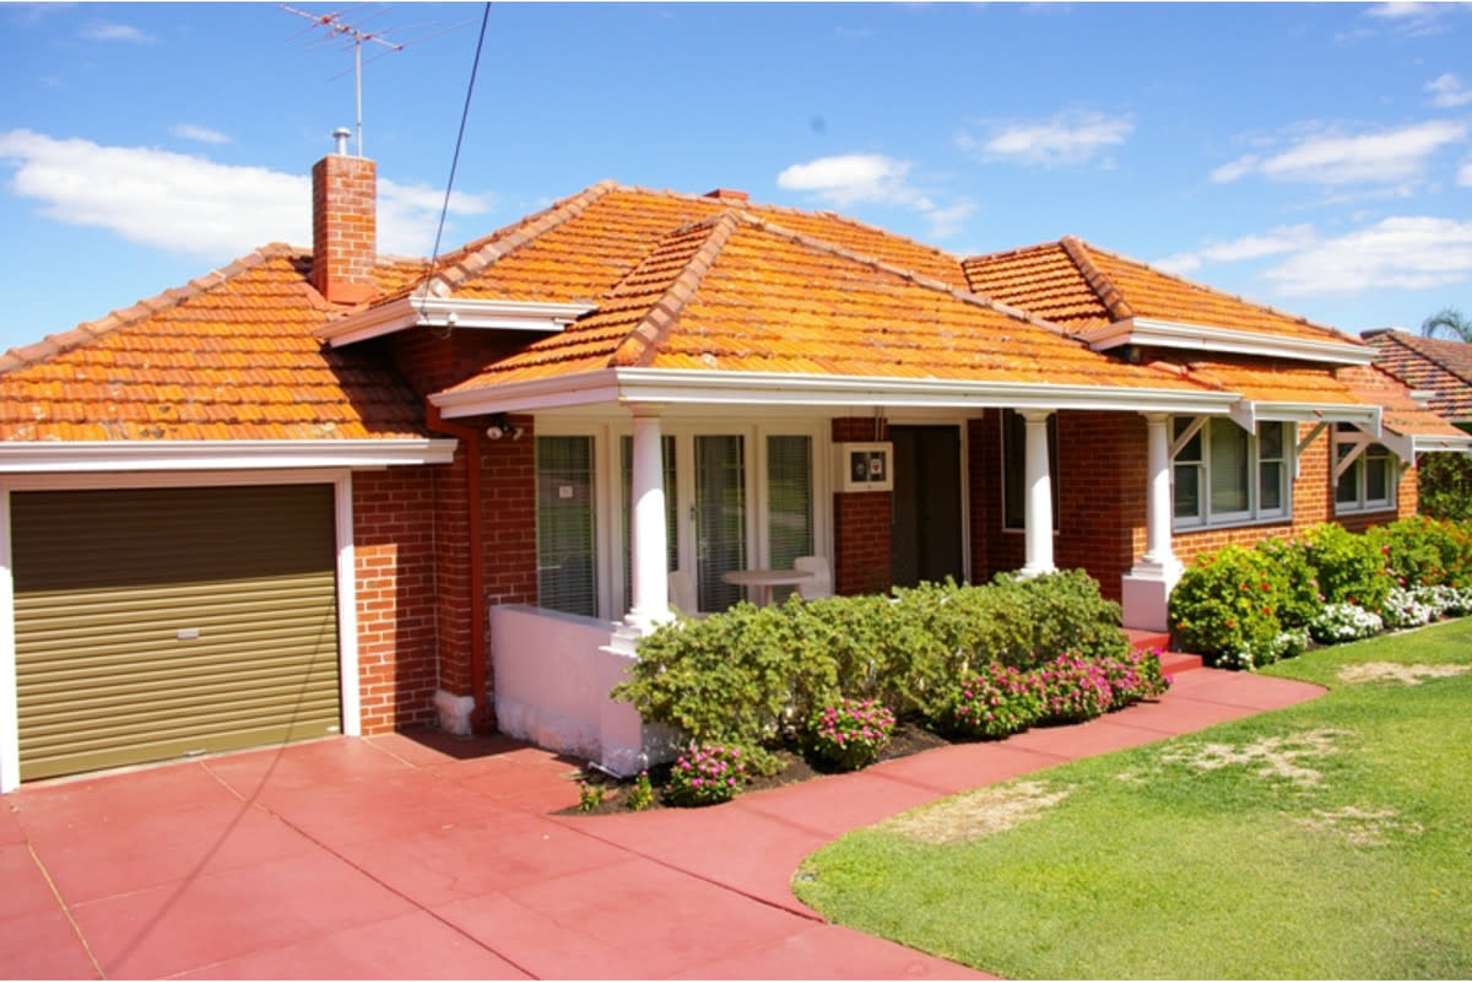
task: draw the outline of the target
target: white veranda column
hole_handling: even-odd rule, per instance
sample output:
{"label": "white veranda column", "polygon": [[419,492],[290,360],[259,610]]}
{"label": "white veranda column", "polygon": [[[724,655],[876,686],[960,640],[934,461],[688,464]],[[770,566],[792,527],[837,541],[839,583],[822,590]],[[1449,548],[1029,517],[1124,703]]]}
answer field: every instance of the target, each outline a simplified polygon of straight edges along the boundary
{"label": "white veranda column", "polygon": [[656,624],[669,619],[666,509],[662,453],[661,421],[657,415],[637,411],[634,420],[631,486],[632,539],[631,546],[632,603],[627,622],[641,630],[648,630]]}
{"label": "white veranda column", "polygon": [[1025,576],[1035,576],[1054,571],[1053,509],[1047,422],[1051,410],[1021,410],[1021,414],[1025,422],[1025,563],[1020,572]]}
{"label": "white veranda column", "polygon": [[1169,631],[1169,600],[1171,592],[1181,576],[1182,565],[1174,553],[1172,542],[1173,499],[1171,482],[1172,474],[1170,419],[1168,414],[1146,413],[1147,447],[1146,549],[1122,580],[1123,621],[1126,627],[1158,632]]}
{"label": "white veranda column", "polygon": [[1172,549],[1172,502],[1169,415],[1152,413],[1146,414],[1148,463],[1147,530],[1147,546],[1138,567],[1148,567],[1166,574],[1179,571],[1180,564]]}

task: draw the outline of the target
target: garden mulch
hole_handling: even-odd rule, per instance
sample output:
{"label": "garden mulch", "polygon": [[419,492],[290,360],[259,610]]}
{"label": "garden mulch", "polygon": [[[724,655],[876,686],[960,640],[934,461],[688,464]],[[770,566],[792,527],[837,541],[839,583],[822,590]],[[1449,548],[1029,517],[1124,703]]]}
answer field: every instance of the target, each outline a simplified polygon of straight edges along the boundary
{"label": "garden mulch", "polygon": [[804,856],[841,833],[939,797],[1125,745],[1147,742],[1311,698],[1322,690],[1302,683],[1200,669],[1183,675],[1159,704],[1136,706],[1089,724],[1046,730],[1046,747],[1010,741],[947,746],[890,760],[858,773],[826,776],[748,794],[724,806],[596,816],[554,814],[577,803],[578,762],[500,738],[458,741],[431,733],[320,741],[82,779],[37,783],[0,800],[0,873],[8,887],[0,904],[0,975],[9,977],[472,978],[580,977],[919,978],[977,977],[960,966],[825,922],[793,897],[789,881]]}

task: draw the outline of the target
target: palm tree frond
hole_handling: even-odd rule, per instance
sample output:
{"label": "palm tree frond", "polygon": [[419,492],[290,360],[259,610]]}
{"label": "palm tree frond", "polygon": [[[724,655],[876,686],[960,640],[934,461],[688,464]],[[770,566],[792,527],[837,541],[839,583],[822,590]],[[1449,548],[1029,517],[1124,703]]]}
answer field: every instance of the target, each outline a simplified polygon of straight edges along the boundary
{"label": "palm tree frond", "polygon": [[1465,318],[1460,311],[1454,308],[1448,307],[1428,318],[1422,323],[1422,333],[1424,337],[1433,338],[1444,333],[1466,343],[1472,343],[1472,319]]}

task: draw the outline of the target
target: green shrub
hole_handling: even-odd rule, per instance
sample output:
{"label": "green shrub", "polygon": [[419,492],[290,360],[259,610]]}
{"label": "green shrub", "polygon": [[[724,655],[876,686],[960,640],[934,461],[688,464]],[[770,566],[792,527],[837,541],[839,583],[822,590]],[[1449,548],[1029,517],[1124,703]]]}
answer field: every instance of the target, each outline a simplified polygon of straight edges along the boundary
{"label": "green shrub", "polygon": [[1418,464],[1418,505],[1421,513],[1433,518],[1457,521],[1472,521],[1472,455],[1439,452],[1421,455]]}
{"label": "green shrub", "polygon": [[1196,653],[1215,666],[1248,668],[1274,660],[1275,640],[1283,629],[1276,609],[1282,598],[1291,594],[1288,575],[1271,561],[1265,553],[1232,544],[1198,558],[1184,573],[1170,598],[1170,622],[1180,649]]}
{"label": "green shrub", "polygon": [[1028,669],[1071,649],[1087,657],[1115,657],[1129,649],[1119,625],[1119,606],[1102,598],[1096,583],[1080,570],[1028,579],[1001,577],[987,586],[928,585],[895,591],[895,596],[837,597],[807,602],[794,597],[781,606],[760,608],[741,603],[724,613],[668,624],[641,640],[629,679],[615,688],[612,697],[631,703],[646,720],[674,726],[693,739],[769,748],[794,738],[801,724],[816,710],[844,698],[876,700],[899,714],[937,719],[947,708],[957,679],[992,661]]}
{"label": "green shrub", "polygon": [[1306,557],[1314,570],[1325,603],[1349,603],[1377,613],[1394,582],[1386,570],[1386,560],[1379,545],[1366,535],[1353,533],[1334,523],[1325,523],[1309,529],[1303,539]]}
{"label": "green shrub", "polygon": [[641,771],[627,795],[625,804],[627,809],[633,811],[644,811],[652,807],[654,803],[654,789],[649,775],[647,771]]}
{"label": "green shrub", "polygon": [[1275,594],[1275,608],[1280,623],[1285,630],[1305,629],[1322,608],[1323,600],[1315,570],[1302,543],[1283,539],[1269,538],[1259,542],[1255,548],[1281,576],[1283,588]]}
{"label": "green shrub", "polygon": [[820,709],[809,719],[807,729],[807,744],[811,753],[828,765],[844,771],[858,770],[876,761],[891,739],[896,721],[893,713],[872,699],[858,700],[845,699]]}
{"label": "green shrub", "polygon": [[1407,588],[1445,585],[1459,588],[1472,585],[1472,534],[1466,526],[1419,516],[1413,516],[1371,529],[1366,535],[1379,550],[1387,567],[1399,586]]}
{"label": "green shrub", "polygon": [[965,679],[956,687],[942,720],[944,727],[957,736],[973,739],[1000,739],[1025,729],[1042,716],[1044,696],[1041,679],[1036,671],[1023,672],[998,662],[984,665],[973,675]]}
{"label": "green shrub", "polygon": [[1097,717],[1110,710],[1115,702],[1104,661],[1087,659],[1075,654],[1064,654],[1034,671],[1040,680],[1043,699],[1043,710],[1039,721],[1063,723],[1079,722]]}

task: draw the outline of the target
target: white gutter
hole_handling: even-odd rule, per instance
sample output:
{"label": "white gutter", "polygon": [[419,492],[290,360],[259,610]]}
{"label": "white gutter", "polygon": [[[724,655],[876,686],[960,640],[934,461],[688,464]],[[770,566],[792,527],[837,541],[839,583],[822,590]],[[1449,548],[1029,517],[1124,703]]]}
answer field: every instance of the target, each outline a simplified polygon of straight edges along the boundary
{"label": "white gutter", "polygon": [[1456,452],[1472,454],[1472,435],[1461,437],[1446,435],[1404,435],[1387,431],[1380,438],[1380,442],[1408,464],[1414,463],[1417,454],[1431,452]]}
{"label": "white gutter", "polygon": [[1230,417],[1249,432],[1255,431],[1257,422],[1350,423],[1378,438],[1383,432],[1382,421],[1383,407],[1375,404],[1336,404],[1257,401],[1244,399],[1231,408]]}
{"label": "white gutter", "polygon": [[906,378],[635,368],[617,368],[555,378],[437,393],[428,398],[449,418],[610,402],[755,406],[961,408],[1023,407],[1179,413],[1197,415],[1223,415],[1241,398],[1238,394],[1205,390],[1132,388]]}
{"label": "white gutter", "polygon": [[1345,342],[1319,341],[1310,339],[1135,317],[1081,332],[1080,337],[1096,350],[1103,351],[1126,345],[1132,345],[1239,354],[1349,365],[1370,365],[1378,352],[1373,347]]}
{"label": "white gutter", "polygon": [[365,309],[329,323],[316,331],[316,336],[338,347],[417,326],[447,326],[460,328],[557,333],[580,317],[596,309],[596,305],[583,303],[550,303],[485,299],[427,297],[411,294],[382,305]]}
{"label": "white gutter", "polygon": [[329,467],[370,468],[405,465],[450,463],[458,441],[452,438],[411,438],[401,439],[77,441],[0,442],[0,473],[254,469],[289,469]]}

